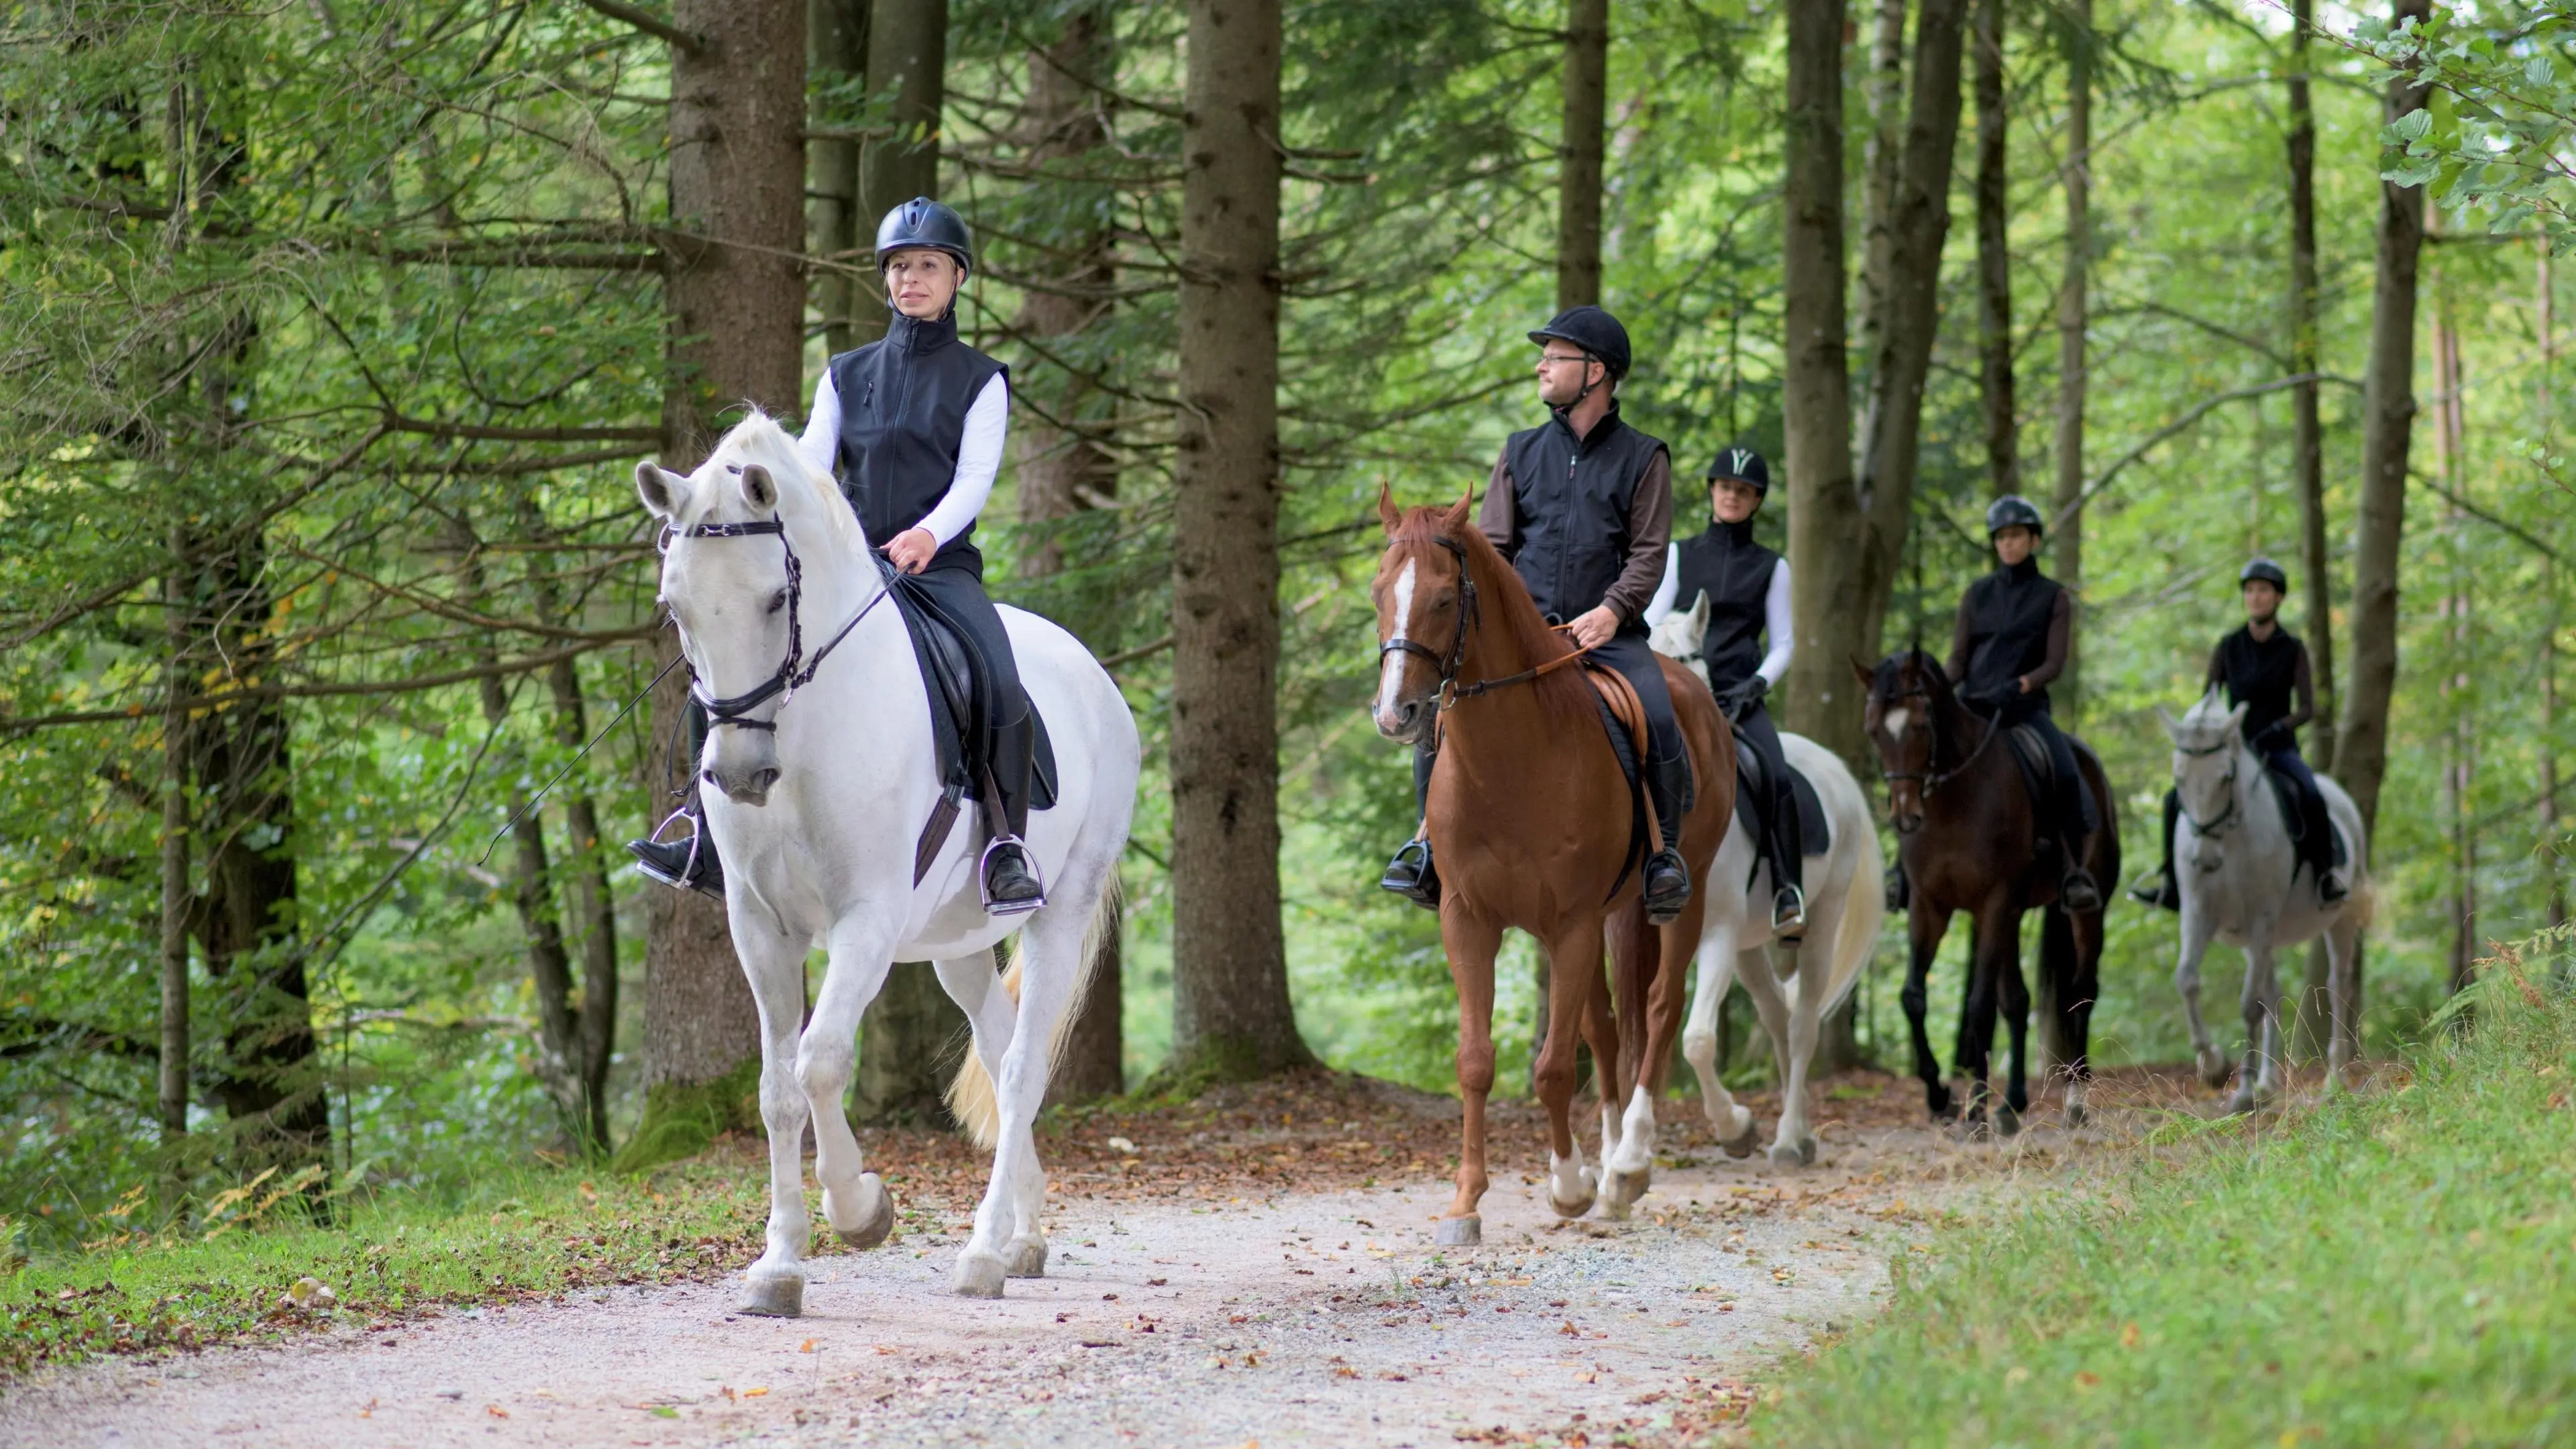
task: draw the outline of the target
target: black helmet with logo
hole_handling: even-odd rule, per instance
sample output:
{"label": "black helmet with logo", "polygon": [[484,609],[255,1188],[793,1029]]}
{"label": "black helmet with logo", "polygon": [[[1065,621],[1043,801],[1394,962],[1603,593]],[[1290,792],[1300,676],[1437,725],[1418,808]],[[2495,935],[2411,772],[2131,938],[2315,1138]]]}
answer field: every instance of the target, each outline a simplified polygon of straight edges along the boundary
{"label": "black helmet with logo", "polygon": [[1705,476],[1708,482],[1735,481],[1752,487],[1758,495],[1766,495],[1769,484],[1767,462],[1758,451],[1748,446],[1733,445],[1721,451],[1710,465]]}
{"label": "black helmet with logo", "polygon": [[1531,342],[1542,345],[1551,338],[1568,342],[1604,364],[1611,380],[1622,378],[1629,369],[1631,358],[1630,340],[1623,326],[1613,315],[1598,306],[1584,305],[1564,310],[1543,327],[1527,334]]}
{"label": "black helmet with logo", "polygon": [[2288,582],[2284,569],[2270,558],[2258,556],[2244,566],[2239,575],[2240,588],[2245,584],[2258,581],[2267,582],[2285,595],[2288,591]]}
{"label": "black helmet with logo", "polygon": [[2035,535],[2044,533],[2044,525],[2041,513],[2030,500],[2017,494],[2003,496],[1991,504],[1986,512],[1985,521],[1990,539],[2006,527],[2026,527]]}
{"label": "black helmet with logo", "polygon": [[971,232],[954,208],[926,197],[916,197],[887,212],[877,230],[873,255],[882,272],[891,253],[902,249],[927,248],[944,252],[956,260],[962,269],[971,270],[974,260]]}

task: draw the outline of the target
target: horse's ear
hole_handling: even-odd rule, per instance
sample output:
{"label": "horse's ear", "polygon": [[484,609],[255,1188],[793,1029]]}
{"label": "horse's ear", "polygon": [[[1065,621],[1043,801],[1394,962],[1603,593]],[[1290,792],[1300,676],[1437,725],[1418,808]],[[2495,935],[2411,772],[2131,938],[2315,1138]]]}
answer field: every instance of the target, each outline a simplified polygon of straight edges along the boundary
{"label": "horse's ear", "polygon": [[666,521],[673,520],[689,492],[689,479],[684,475],[671,472],[648,460],[638,464],[635,471],[636,486],[640,499],[651,513]]}
{"label": "horse's ear", "polygon": [[2226,727],[2231,738],[2240,736],[2242,724],[2249,706],[2245,704],[2239,704],[2230,711],[2226,719]]}
{"label": "horse's ear", "polygon": [[1690,622],[1695,630],[1704,634],[1710,611],[1710,595],[1703,589],[1698,595],[1688,616]]}
{"label": "horse's ear", "polygon": [[1456,504],[1449,509],[1444,519],[1444,530],[1453,534],[1466,527],[1472,518],[1476,500],[1475,489],[1470,484]]}
{"label": "horse's ear", "polygon": [[1874,671],[1855,657],[1849,657],[1849,662],[1856,678],[1865,688],[1873,688],[1875,684]]}
{"label": "horse's ear", "polygon": [[2154,706],[2154,712],[2160,724],[2171,739],[2179,742],[2180,724],[2160,702]]}
{"label": "horse's ear", "polygon": [[1401,520],[1400,512],[1392,502],[1390,484],[1382,480],[1380,494],[1377,500],[1377,512],[1386,533],[1391,537],[1397,530]]}
{"label": "horse's ear", "polygon": [[778,491],[774,480],[768,469],[761,464],[751,463],[744,466],[741,472],[739,486],[745,500],[754,510],[767,511],[775,508],[778,500]]}

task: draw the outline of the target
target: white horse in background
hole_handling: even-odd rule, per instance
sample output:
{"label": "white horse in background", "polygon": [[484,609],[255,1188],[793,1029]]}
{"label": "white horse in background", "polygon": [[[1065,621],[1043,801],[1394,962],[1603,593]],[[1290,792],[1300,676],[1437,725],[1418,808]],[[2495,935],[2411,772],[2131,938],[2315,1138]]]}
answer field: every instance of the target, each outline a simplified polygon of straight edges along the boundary
{"label": "white horse in background", "polygon": [[[757,1001],[761,1027],[760,1106],[770,1145],[771,1203],[764,1254],[748,1269],[744,1312],[788,1317],[801,1313],[809,1230],[800,1146],[811,1111],[825,1218],[849,1244],[871,1248],[888,1234],[893,1206],[878,1175],[866,1171],[843,1109],[861,1017],[896,959],[927,959],[972,1025],[973,1046],[951,1087],[951,1103],[980,1144],[997,1148],[992,1176],[953,1274],[957,1293],[1000,1297],[1006,1276],[1042,1276],[1045,1180],[1031,1135],[1057,1049],[1115,913],[1116,867],[1127,837],[1139,770],[1139,734],[1118,688],[1077,640],[1047,619],[1003,609],[1027,694],[1046,720],[1059,770],[1055,806],[1032,814],[1026,844],[1048,887],[1048,904],[1027,916],[996,920],[982,910],[976,871],[983,830],[968,811],[915,885],[915,842],[941,795],[926,683],[858,520],[830,478],[810,468],[778,424],[755,410],[687,477],[644,463],[635,475],[642,502],[665,527],[661,590],[702,696],[735,703],[775,681],[785,686],[710,728],[700,760],[706,822],[723,861],[730,934]],[[829,961],[806,1024],[806,958],[818,946]],[[1022,931],[1010,977],[996,978],[993,947]]]}
{"label": "white horse in background", "polygon": [[2316,777],[2330,820],[2347,845],[2348,895],[2339,904],[2321,904],[2313,872],[2304,867],[2264,763],[2242,738],[2243,707],[2227,708],[2214,687],[2179,721],[2159,705],[2156,713],[2174,745],[2173,775],[2181,806],[2174,853],[2181,903],[2181,948],[2175,979],[2184,1002],[2199,1072],[2212,1088],[2225,1084],[2231,1065],[2216,1049],[2200,1012],[2201,962],[2213,938],[2242,948],[2247,966],[2242,998],[2248,1041],[2229,1110],[2241,1113],[2271,1100],[2280,1088],[2281,1046],[2275,952],[2324,934],[2330,962],[2329,1091],[2340,1086],[2358,1036],[2361,1005],[2354,973],[2359,937],[2369,914],[2368,845],[2357,808],[2343,788],[2322,773]]}
{"label": "white horse in background", "polygon": [[[1785,730],[1779,736],[1788,763],[1814,786],[1832,836],[1825,851],[1806,855],[1802,872],[1807,905],[1805,938],[1826,948],[1819,953],[1776,936],[1768,923],[1775,886],[1739,816],[1731,820],[1703,890],[1710,902],[1696,958],[1699,968],[1683,1038],[1684,1053],[1699,1078],[1704,1109],[1730,1156],[1748,1156],[1756,1136],[1752,1114],[1729,1095],[1716,1073],[1717,1017],[1730,981],[1741,978],[1755,1005],[1781,1069],[1783,1110],[1769,1155],[1776,1164],[1811,1163],[1817,1146],[1809,1121],[1806,1080],[1823,1019],[1851,993],[1874,950],[1884,916],[1879,842],[1866,798],[1848,769],[1831,751]],[[1709,615],[1704,595],[1687,613],[1675,612],[1654,627],[1650,642],[1657,651],[1684,662],[1707,684],[1706,667],[1699,654]]]}

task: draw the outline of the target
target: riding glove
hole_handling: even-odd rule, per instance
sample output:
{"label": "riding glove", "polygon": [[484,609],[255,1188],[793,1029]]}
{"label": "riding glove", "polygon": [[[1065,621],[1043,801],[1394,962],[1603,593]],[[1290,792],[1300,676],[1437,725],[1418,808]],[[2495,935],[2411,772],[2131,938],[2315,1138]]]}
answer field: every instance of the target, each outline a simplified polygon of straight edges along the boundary
{"label": "riding glove", "polygon": [[1766,695],[1768,683],[1758,672],[1730,688],[1719,701],[1722,712],[1731,720],[1740,719],[1749,709]]}

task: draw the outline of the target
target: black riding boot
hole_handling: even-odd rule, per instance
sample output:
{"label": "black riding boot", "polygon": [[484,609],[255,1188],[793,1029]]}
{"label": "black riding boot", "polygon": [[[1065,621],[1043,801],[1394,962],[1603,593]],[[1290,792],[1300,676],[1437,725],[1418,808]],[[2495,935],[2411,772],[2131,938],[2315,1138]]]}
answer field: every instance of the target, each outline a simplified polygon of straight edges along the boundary
{"label": "black riding boot", "polygon": [[1688,756],[1678,756],[1656,761],[1648,771],[1646,784],[1662,834],[1662,846],[1647,858],[1644,871],[1644,901],[1650,923],[1662,925],[1676,918],[1691,899],[1692,885],[1688,870],[1678,850],[1682,823],[1682,799],[1688,788]]}
{"label": "black riding boot", "polygon": [[[675,888],[696,890],[722,901],[724,894],[723,874],[711,836],[705,829],[703,809],[693,780],[681,807],[663,820],[651,837],[627,842],[626,848],[637,858],[639,870],[648,877]],[[693,698],[686,706],[688,748],[687,767],[693,775],[701,758],[709,724],[703,708]],[[690,827],[687,839],[665,843],[658,838],[673,820],[685,820]]]}
{"label": "black riding boot", "polygon": [[1774,781],[1768,834],[1775,891],[1771,909],[1772,929],[1790,943],[1803,939],[1807,903],[1803,891],[1803,828],[1793,787],[1785,777]]}
{"label": "black riding boot", "polygon": [[[2081,862],[2082,845],[2086,834],[2081,782],[2069,769],[2059,788],[2059,837],[2062,853],[2059,905],[2071,912],[2091,912],[2100,910],[2103,904],[2098,885]],[[2069,749],[2067,755],[2070,766],[2073,758]]]}
{"label": "black riding boot", "polygon": [[[1426,833],[1408,841],[1396,852],[1381,878],[1380,887],[1427,909],[1438,911],[1441,899],[1441,888]],[[1430,750],[1417,748],[1414,765],[1418,818],[1427,801],[1427,789],[1436,754]]]}
{"label": "black riding boot", "polygon": [[1033,725],[1023,701],[1018,722],[996,730],[992,741],[989,794],[999,794],[994,814],[994,838],[984,852],[981,874],[984,906],[990,916],[1010,916],[1036,910],[1046,904],[1043,883],[1024,843],[1029,803],[1029,781],[1033,760]]}
{"label": "black riding boot", "polygon": [[2175,866],[2174,845],[2180,806],[2178,791],[2169,789],[2164,797],[2162,815],[2162,856],[2158,875],[2140,880],[2129,888],[2128,895],[2144,904],[2178,912],[2181,902]]}
{"label": "black riding boot", "polygon": [[2305,818],[2302,850],[2311,865],[2321,903],[2328,906],[2340,904],[2349,896],[2349,888],[2341,876],[2347,860],[2342,841],[2335,833],[2321,792],[2311,790],[2302,793],[2302,813]]}

